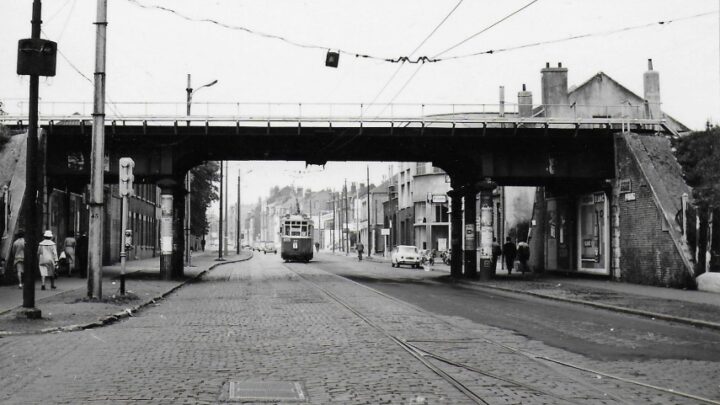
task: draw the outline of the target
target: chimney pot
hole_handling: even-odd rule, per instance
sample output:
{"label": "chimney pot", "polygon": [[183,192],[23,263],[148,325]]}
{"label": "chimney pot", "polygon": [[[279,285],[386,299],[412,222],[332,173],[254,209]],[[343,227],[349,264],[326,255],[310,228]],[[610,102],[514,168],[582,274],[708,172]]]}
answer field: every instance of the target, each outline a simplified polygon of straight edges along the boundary
{"label": "chimney pot", "polygon": [[526,84],[523,84],[522,87],[522,91],[526,91]]}
{"label": "chimney pot", "polygon": [[648,59],[648,70],[651,71],[653,70],[653,66],[652,59]]}
{"label": "chimney pot", "polygon": [[546,62],[546,68],[549,68],[550,66],[549,62]]}
{"label": "chimney pot", "polygon": [[562,63],[560,62],[558,62],[558,68],[562,68]]}

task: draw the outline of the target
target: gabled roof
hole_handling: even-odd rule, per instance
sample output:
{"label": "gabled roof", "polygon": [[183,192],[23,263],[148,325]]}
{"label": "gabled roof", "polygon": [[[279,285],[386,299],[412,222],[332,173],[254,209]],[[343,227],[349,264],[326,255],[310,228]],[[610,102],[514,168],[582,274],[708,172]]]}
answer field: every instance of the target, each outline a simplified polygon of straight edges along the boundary
{"label": "gabled roof", "polygon": [[617,81],[608,75],[601,71],[588,79],[584,82],[568,92],[569,95],[579,92],[594,82],[599,81],[603,81],[607,80],[627,93],[635,98],[640,102],[644,102],[644,98],[639,96]]}
{"label": "gabled roof", "polygon": [[[572,89],[567,93],[571,101],[574,99],[574,95],[582,93],[590,88],[590,86],[596,83],[600,83],[605,86],[609,84],[617,88],[628,97],[627,103],[628,102],[633,105],[643,106],[645,103],[645,99],[632,91],[613,78],[601,71],[600,71],[575,88]],[[663,111],[662,113],[664,117],[673,128],[679,133],[690,132],[689,128],[672,117]]]}

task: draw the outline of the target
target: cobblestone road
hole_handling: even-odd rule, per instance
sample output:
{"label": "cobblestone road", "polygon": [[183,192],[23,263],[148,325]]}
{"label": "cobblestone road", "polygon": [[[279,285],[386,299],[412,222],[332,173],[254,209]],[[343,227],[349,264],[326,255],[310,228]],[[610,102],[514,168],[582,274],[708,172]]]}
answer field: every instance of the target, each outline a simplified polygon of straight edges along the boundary
{"label": "cobblestone road", "polygon": [[[410,345],[469,366],[462,368],[424,357],[431,365],[449,374],[491,404],[618,403],[696,403],[686,398],[669,395],[543,362],[510,349],[517,348],[567,361],[582,361],[577,356],[547,347],[507,331],[452,317],[429,316],[426,312],[379,295],[366,288],[323,271],[311,264],[283,264],[277,255],[257,257],[248,262],[220,267],[209,273],[202,282],[187,285],[165,300],[128,320],[107,327],[77,332],[0,338],[0,368],[2,375],[0,402],[13,404],[42,403],[221,403],[227,401],[229,381],[301,381],[311,403],[406,404],[475,403],[392,340],[391,336],[407,340]],[[666,363],[668,374],[678,373],[670,368],[682,362]],[[365,318],[361,318],[332,297],[351,307]],[[684,367],[702,367],[700,361]],[[483,374],[467,368],[482,369]]]}

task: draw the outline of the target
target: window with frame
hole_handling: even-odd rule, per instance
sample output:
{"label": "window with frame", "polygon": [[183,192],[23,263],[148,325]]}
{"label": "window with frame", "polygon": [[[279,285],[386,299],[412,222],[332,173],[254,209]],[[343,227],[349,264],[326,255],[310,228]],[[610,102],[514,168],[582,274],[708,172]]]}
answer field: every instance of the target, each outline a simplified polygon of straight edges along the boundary
{"label": "window with frame", "polygon": [[449,217],[447,204],[442,203],[444,204],[436,204],[434,208],[435,218],[434,216],[434,221],[437,222],[449,222]]}

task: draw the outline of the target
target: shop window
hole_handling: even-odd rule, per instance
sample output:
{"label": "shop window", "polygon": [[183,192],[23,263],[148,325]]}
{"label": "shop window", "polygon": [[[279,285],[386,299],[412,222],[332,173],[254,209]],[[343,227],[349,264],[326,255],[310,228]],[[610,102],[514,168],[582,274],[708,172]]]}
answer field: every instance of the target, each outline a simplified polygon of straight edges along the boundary
{"label": "shop window", "polygon": [[447,204],[437,204],[434,208],[434,222],[449,222],[449,217]]}
{"label": "shop window", "polygon": [[426,222],[426,207],[425,202],[416,202],[414,205],[414,216],[415,214],[414,222],[417,223],[422,223]]}

